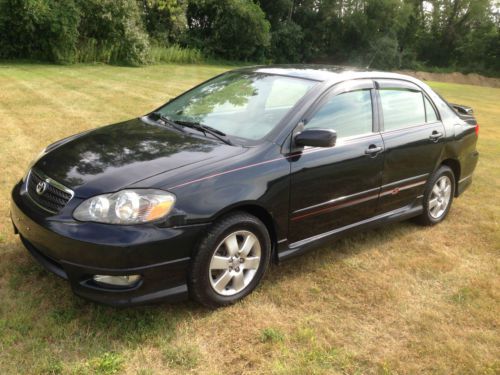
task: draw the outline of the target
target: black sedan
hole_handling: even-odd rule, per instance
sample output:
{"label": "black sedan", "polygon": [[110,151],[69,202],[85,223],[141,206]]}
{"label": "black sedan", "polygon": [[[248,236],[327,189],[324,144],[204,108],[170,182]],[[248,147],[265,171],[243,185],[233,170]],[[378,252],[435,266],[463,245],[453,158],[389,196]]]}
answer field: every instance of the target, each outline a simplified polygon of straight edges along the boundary
{"label": "black sedan", "polygon": [[23,179],[13,188],[11,214],[16,233],[34,258],[47,269],[68,280],[76,295],[110,305],[129,305],[190,297],[210,307],[230,304],[248,295],[258,285],[270,263],[282,261],[354,230],[414,217],[422,224],[433,225],[446,218],[453,200],[469,186],[479,157],[476,149],[478,126],[470,108],[448,103],[421,81],[404,75],[322,66],[269,66],[232,70],[197,86],[145,116],[72,136],[49,145],[32,163]]}

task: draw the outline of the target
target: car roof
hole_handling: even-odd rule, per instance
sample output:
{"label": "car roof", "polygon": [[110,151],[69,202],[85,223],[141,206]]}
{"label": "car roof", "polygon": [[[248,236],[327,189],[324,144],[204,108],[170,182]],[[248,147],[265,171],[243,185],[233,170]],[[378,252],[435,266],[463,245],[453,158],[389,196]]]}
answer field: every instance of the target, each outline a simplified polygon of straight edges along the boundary
{"label": "car roof", "polygon": [[374,79],[378,78],[406,80],[421,86],[422,82],[410,76],[401,74],[367,69],[356,67],[329,65],[307,64],[291,64],[287,65],[278,65],[254,66],[238,69],[238,71],[287,76],[312,80],[323,82],[330,82],[334,83],[350,79],[354,79],[369,78]]}

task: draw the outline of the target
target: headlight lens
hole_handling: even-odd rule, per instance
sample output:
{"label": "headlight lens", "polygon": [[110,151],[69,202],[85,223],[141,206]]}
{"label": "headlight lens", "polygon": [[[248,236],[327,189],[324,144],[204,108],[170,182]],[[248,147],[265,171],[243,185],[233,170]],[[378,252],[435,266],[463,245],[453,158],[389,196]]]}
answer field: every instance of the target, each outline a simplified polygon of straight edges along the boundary
{"label": "headlight lens", "polygon": [[134,224],[154,221],[164,217],[172,210],[175,202],[175,195],[161,190],[141,189],[127,189],[115,193],[99,195],[88,199],[81,203],[74,211],[73,216],[76,220],[83,221],[90,221],[114,224]]}

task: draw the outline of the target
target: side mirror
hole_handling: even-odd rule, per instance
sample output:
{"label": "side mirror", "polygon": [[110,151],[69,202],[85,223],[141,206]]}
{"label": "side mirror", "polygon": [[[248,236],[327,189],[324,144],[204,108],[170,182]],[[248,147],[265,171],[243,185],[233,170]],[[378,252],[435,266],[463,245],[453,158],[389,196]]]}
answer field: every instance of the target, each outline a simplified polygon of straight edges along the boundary
{"label": "side mirror", "polygon": [[331,147],[335,145],[337,137],[337,134],[335,130],[325,129],[306,129],[296,135],[294,140],[296,145],[299,146],[327,147]]}

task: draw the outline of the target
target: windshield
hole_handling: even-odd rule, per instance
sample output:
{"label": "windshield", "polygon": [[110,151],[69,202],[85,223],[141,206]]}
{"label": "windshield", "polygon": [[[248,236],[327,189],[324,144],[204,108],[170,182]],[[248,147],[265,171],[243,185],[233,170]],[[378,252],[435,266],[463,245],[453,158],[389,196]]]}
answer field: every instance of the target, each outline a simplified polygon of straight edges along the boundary
{"label": "windshield", "polygon": [[285,115],[305,94],[317,82],[304,79],[256,73],[231,72],[209,81],[172,101],[158,110],[160,114],[175,122],[190,122],[205,125],[231,136],[252,140],[257,140],[266,136],[279,122]]}

